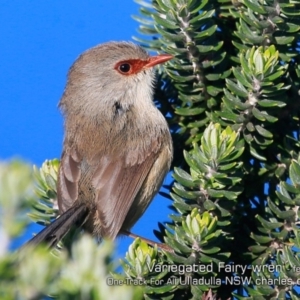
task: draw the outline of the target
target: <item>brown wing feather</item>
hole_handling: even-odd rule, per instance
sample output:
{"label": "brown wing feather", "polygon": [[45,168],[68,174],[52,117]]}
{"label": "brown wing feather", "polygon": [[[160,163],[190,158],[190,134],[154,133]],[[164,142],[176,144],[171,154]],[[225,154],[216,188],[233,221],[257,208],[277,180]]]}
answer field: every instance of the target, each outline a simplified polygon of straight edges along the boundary
{"label": "brown wing feather", "polygon": [[64,212],[71,207],[78,197],[78,183],[80,179],[81,175],[80,162],[80,158],[75,150],[74,150],[69,153],[64,152],[62,156],[59,170],[58,185],[58,204],[60,211],[60,213]]}
{"label": "brown wing feather", "polygon": [[125,156],[118,158],[111,158],[110,160],[106,157],[103,158],[104,163],[101,163],[95,173],[93,184],[96,190],[96,194],[95,201],[98,213],[101,223],[99,228],[102,236],[108,236],[114,239],[119,232],[130,208],[143,183],[154,163],[157,157],[157,153],[152,153],[143,159],[144,160],[135,164],[128,164],[128,156],[136,155],[138,158],[137,148],[133,153],[129,153]]}

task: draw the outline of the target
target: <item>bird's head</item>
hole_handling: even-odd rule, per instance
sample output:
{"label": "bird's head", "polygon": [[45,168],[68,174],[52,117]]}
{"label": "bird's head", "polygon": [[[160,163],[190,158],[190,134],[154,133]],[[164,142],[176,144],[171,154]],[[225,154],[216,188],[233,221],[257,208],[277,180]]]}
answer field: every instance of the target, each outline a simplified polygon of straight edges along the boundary
{"label": "bird's head", "polygon": [[141,47],[132,43],[124,42],[109,42],[90,49],[83,53],[75,62],[69,71],[68,80],[64,95],[61,101],[60,105],[64,111],[68,109],[75,112],[80,110],[89,114],[98,112],[104,109],[109,112],[108,108],[116,103],[120,103],[125,108],[135,104],[141,101],[152,101],[153,85],[154,74],[153,69],[154,66],[165,62],[171,59],[172,55],[164,54],[151,56]]}

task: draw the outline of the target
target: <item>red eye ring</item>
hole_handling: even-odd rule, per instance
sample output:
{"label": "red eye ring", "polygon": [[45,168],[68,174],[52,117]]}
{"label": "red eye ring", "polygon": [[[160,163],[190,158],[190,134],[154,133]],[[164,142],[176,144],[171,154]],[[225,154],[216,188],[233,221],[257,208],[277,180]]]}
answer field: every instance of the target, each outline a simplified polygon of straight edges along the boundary
{"label": "red eye ring", "polygon": [[129,59],[127,60],[119,61],[114,67],[115,70],[122,75],[127,76],[139,73],[144,67],[148,62],[148,60],[134,59]]}

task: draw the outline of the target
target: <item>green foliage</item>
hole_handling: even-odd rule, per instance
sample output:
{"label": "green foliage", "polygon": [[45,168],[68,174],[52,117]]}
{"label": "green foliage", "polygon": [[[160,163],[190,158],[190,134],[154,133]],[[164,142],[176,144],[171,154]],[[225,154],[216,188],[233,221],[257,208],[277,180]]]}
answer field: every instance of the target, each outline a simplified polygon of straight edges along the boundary
{"label": "green foliage", "polygon": [[[176,288],[176,284],[165,284],[169,279],[169,273],[167,269],[163,269],[163,261],[162,254],[158,252],[157,247],[153,248],[149,246],[143,241],[137,238],[131,246],[130,246],[125,258],[125,261],[122,261],[123,268],[129,282],[136,285],[145,286],[144,293],[144,299],[154,299],[151,297],[159,295],[160,299],[172,299],[172,295]],[[158,273],[157,268],[160,268]]]}
{"label": "green foliage", "polygon": [[13,161],[9,163],[0,162],[0,208],[0,237],[1,241],[0,250],[0,256],[6,252],[11,239],[20,235],[28,222],[25,211],[29,206],[32,199],[32,173],[29,166],[24,164],[19,161]]}
{"label": "green foliage", "polygon": [[58,212],[57,198],[56,187],[58,173],[59,163],[60,162],[56,159],[52,160],[47,160],[43,163],[42,167],[38,170],[36,166],[34,166],[35,190],[36,200],[33,206],[34,210],[28,214],[33,221],[37,223],[45,226],[51,223],[52,220],[57,216]]}
{"label": "green foliage", "polygon": [[[167,117],[173,134],[175,148],[174,173],[174,183],[171,195],[176,213],[171,215],[172,223],[160,227],[159,238],[173,248],[175,253],[167,254],[164,264],[190,264],[190,257],[195,255],[197,263],[203,264],[207,255],[204,250],[210,249],[209,260],[216,262],[215,254],[220,252],[222,262],[246,266],[246,272],[220,272],[209,275],[218,278],[245,276],[251,279],[251,283],[230,285],[225,283],[218,287],[210,287],[222,299],[233,294],[239,299],[299,299],[295,290],[296,280],[299,276],[299,269],[295,269],[299,264],[299,180],[300,176],[299,159],[299,78],[300,6],[298,1],[247,0],[239,1],[215,0],[206,1],[188,0],[167,0],[137,1],[141,7],[137,20],[141,23],[139,30],[140,36],[135,39],[149,49],[174,54],[174,59],[165,65],[165,74],[161,69],[159,75],[163,83],[156,92],[157,102]],[[206,248],[195,246],[192,241],[199,239],[203,242],[204,236],[193,239],[186,218],[194,215],[196,209],[200,218],[209,214],[216,224]],[[205,296],[203,287],[181,284],[177,288],[174,298],[180,295],[181,299],[198,299]],[[258,272],[253,266],[266,266],[263,271]],[[274,271],[271,266],[281,266],[280,270]],[[247,291],[248,297],[244,297],[243,291]],[[171,260],[173,254],[177,259]]]}
{"label": "green foliage", "polygon": [[84,300],[89,299],[107,299],[107,294],[112,299],[141,299],[141,294],[142,290],[129,285],[123,284],[116,285],[111,282],[113,278],[111,274],[114,270],[114,266],[111,262],[112,244],[107,242],[102,244],[100,248],[90,236],[84,235],[81,239],[72,245],[71,254],[69,254],[65,251],[60,251],[59,255],[55,255],[45,248],[39,247],[34,249],[30,248],[22,248],[18,253],[8,254],[0,259],[0,291],[1,299],[42,299],[45,295],[60,299],[80,299]]}
{"label": "green foliage", "polygon": [[[176,226],[168,226],[169,230],[165,239],[167,244],[177,251],[173,253],[164,251],[160,252],[138,239],[131,245],[123,263],[122,263],[125,273],[130,280],[140,281],[142,285],[146,285],[144,299],[173,299],[177,297],[181,297],[182,293],[189,295],[190,293],[195,294],[196,299],[210,288],[214,288],[214,284],[210,284],[194,287],[189,292],[189,282],[198,282],[206,279],[209,283],[209,278],[216,274],[215,267],[211,262],[217,263],[229,257],[229,253],[221,253],[219,245],[223,239],[223,233],[218,228],[216,217],[211,217],[209,213],[205,213],[201,216],[196,208],[183,219],[181,224],[177,223]],[[202,268],[197,268],[201,262]]]}
{"label": "green foliage", "polygon": [[[289,168],[290,184],[282,180],[279,184],[276,193],[277,197],[273,199],[268,198],[268,205],[264,216],[257,215],[258,227],[259,234],[251,233],[251,237],[255,240],[256,245],[250,247],[253,257],[256,258],[255,263],[262,266],[269,263],[274,266],[277,266],[278,270],[277,274],[268,272],[268,269],[261,272],[252,272],[253,281],[259,281],[263,282],[271,278],[270,282],[276,280],[279,282],[287,281],[287,284],[279,284],[274,288],[269,286],[272,284],[263,284],[257,288],[261,295],[269,296],[276,295],[283,297],[288,290],[291,299],[298,299],[299,295],[292,288],[298,284],[297,280],[300,275],[300,261],[299,257],[300,241],[300,231],[298,226],[300,214],[298,210],[300,195],[299,185],[300,167],[300,157],[297,159],[293,160]],[[254,292],[253,289],[248,289],[249,294],[254,296],[258,292]]]}
{"label": "green foliage", "polygon": [[[112,256],[113,245],[110,241],[103,242],[100,247],[89,235],[83,235],[79,240],[72,244],[70,251],[64,250],[52,252],[43,247],[32,248],[28,246],[24,247],[13,253],[8,252],[9,239],[20,234],[28,222],[26,215],[29,205],[33,205],[35,209],[38,205],[33,195],[33,177],[30,167],[17,161],[8,164],[0,163],[0,185],[1,193],[0,197],[1,209],[1,242],[0,265],[0,298],[5,300],[26,299],[42,299],[46,295],[60,299],[80,299],[84,300],[93,299],[97,300],[104,299],[109,295],[109,299],[141,299],[142,293],[142,288],[135,288],[130,285],[126,284],[124,276],[119,275],[119,282],[116,286],[112,281],[117,265],[113,263]],[[43,199],[41,203],[50,202],[49,198],[55,195],[55,184],[58,162],[54,160],[45,162],[40,171],[35,170],[36,188],[36,193]],[[47,214],[40,217],[47,219]]]}

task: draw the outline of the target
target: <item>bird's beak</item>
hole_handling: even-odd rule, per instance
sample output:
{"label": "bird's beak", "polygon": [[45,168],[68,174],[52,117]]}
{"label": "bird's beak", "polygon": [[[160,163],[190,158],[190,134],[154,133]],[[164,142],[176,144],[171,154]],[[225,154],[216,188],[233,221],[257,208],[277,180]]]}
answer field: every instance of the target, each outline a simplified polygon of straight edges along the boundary
{"label": "bird's beak", "polygon": [[161,54],[159,55],[150,57],[147,62],[144,66],[144,68],[150,68],[156,65],[161,64],[170,60],[174,57],[173,56],[168,54]]}

